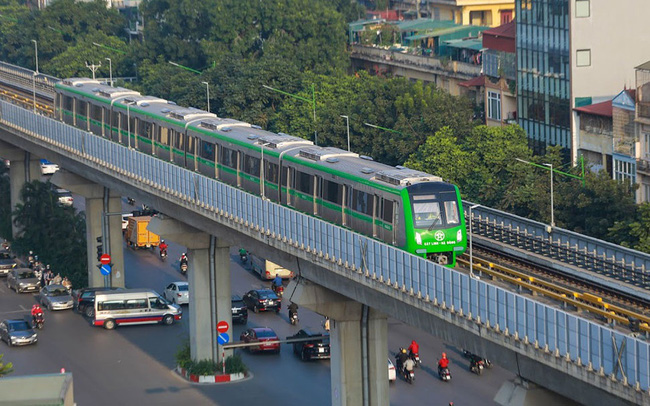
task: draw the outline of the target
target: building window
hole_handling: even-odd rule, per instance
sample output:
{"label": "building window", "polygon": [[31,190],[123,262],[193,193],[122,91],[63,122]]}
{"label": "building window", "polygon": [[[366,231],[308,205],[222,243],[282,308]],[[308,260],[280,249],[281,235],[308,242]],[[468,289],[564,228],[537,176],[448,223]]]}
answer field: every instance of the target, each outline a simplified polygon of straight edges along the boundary
{"label": "building window", "polygon": [[576,0],[575,5],[575,14],[576,18],[583,18],[590,17],[590,0]]}
{"label": "building window", "polygon": [[643,144],[644,157],[646,160],[650,160],[650,133],[644,133],[644,146]]}
{"label": "building window", "polygon": [[494,120],[501,121],[501,96],[499,92],[488,91],[488,118]]}
{"label": "building window", "polygon": [[590,66],[591,64],[591,51],[588,49],[584,49],[582,50],[577,50],[576,55],[576,66],[579,67]]}
{"label": "building window", "polygon": [[650,185],[648,184],[644,184],[644,202],[650,202]]}

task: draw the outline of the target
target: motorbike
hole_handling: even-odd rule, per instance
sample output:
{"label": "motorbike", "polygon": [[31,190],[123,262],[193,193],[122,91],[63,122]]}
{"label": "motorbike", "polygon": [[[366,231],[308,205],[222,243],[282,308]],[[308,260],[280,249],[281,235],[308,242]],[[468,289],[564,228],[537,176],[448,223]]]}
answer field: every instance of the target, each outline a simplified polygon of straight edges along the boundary
{"label": "motorbike", "polygon": [[43,313],[37,313],[37,314],[33,316],[33,325],[39,329],[42,329],[44,325],[44,318]]}
{"label": "motorbike", "polygon": [[181,273],[185,275],[187,272],[188,268],[188,264],[186,262],[182,262],[180,265],[180,269]]}
{"label": "motorbike", "polygon": [[[481,361],[484,368],[491,368],[492,364],[490,360],[483,358],[464,349],[463,350],[463,356],[469,359],[471,363],[475,359]],[[472,366],[473,365],[470,365],[470,370]]]}
{"label": "motorbike", "polygon": [[449,369],[450,368],[439,368],[438,370],[439,376],[441,380],[447,382],[451,380],[451,375]]}
{"label": "motorbike", "polygon": [[272,287],[273,292],[280,298],[282,298],[284,290],[284,286],[277,286],[273,284]]}
{"label": "motorbike", "polygon": [[162,261],[165,261],[167,256],[167,249],[161,249],[160,252],[160,257]]}
{"label": "motorbike", "polygon": [[403,372],[405,381],[409,383],[409,384],[413,384],[415,378],[414,371],[407,371],[405,368]]}
{"label": "motorbike", "polygon": [[299,320],[298,321],[298,316],[297,312],[291,312],[290,315],[290,321],[292,325],[296,325],[297,324]]}
{"label": "motorbike", "polygon": [[133,206],[135,203],[135,199],[130,197],[127,197],[127,202],[128,204]]}
{"label": "motorbike", "polygon": [[418,367],[422,366],[421,365],[421,360],[419,356],[419,353],[415,353],[411,352],[409,355],[410,358],[415,362],[415,366]]}
{"label": "motorbike", "polygon": [[244,264],[248,261],[248,257],[247,253],[240,253],[240,261]]}
{"label": "motorbike", "polygon": [[479,358],[475,358],[470,361],[470,371],[477,374],[477,375],[481,375],[483,371],[484,367],[484,364],[483,359]]}

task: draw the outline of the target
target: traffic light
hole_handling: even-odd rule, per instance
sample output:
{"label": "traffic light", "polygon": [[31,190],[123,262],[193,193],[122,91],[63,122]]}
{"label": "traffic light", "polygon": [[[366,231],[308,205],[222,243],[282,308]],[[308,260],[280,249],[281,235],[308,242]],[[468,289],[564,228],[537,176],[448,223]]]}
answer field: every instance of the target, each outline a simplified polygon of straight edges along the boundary
{"label": "traffic light", "polygon": [[99,244],[98,246],[97,244],[97,260],[100,261],[101,257],[103,254],[103,250],[102,237],[100,236],[101,237],[97,237],[96,240]]}

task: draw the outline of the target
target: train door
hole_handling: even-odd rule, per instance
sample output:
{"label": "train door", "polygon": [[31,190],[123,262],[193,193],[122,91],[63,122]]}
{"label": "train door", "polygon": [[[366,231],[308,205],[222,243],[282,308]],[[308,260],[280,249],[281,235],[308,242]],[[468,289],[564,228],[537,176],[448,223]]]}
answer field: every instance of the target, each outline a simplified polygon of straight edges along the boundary
{"label": "train door", "polygon": [[383,201],[379,195],[375,194],[373,199],[372,220],[372,233],[373,237],[377,238],[379,233],[379,221],[381,216],[380,211],[380,206]]}
{"label": "train door", "polygon": [[313,188],[312,199],[313,197],[313,214],[317,216],[320,214],[318,202],[320,195],[321,185],[322,181],[322,177],[317,175],[314,175]]}
{"label": "train door", "polygon": [[349,205],[348,202],[348,197],[349,193],[348,191],[349,187],[348,186],[344,184],[343,186],[342,193],[341,216],[342,214],[342,224],[343,226],[347,226],[347,217],[346,210]]}

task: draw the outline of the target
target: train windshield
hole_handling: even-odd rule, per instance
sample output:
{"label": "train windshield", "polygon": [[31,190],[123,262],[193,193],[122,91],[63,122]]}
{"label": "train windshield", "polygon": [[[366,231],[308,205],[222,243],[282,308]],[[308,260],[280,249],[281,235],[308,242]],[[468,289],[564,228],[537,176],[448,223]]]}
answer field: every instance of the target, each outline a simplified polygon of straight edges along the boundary
{"label": "train windshield", "polygon": [[459,212],[455,193],[444,192],[440,193],[423,195],[412,195],[412,200],[414,227],[418,229],[428,229],[430,230],[458,226],[460,222]]}

